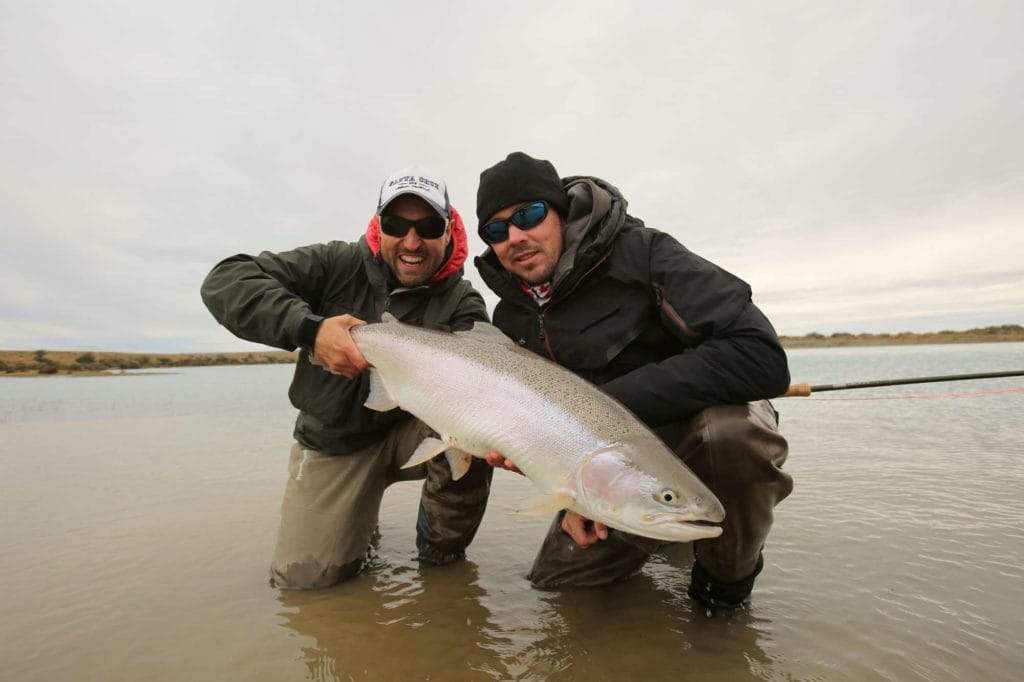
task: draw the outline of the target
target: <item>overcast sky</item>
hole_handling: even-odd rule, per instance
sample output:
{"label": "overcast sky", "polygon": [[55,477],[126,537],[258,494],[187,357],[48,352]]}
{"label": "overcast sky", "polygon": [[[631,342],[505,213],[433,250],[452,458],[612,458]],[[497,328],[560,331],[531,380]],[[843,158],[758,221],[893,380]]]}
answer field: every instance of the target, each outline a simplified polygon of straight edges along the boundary
{"label": "overcast sky", "polygon": [[[186,352],[254,350],[215,323],[199,299],[199,286],[209,267],[226,256],[361,236],[374,209],[380,183],[390,171],[417,163],[447,178],[452,202],[467,216],[473,255],[484,249],[475,232],[475,191],[480,171],[517,149],[552,161],[562,175],[599,175],[623,191],[631,213],[751,283],[756,301],[782,334],[926,331],[1024,322],[1024,2],[485,2],[189,2],[0,0],[0,348]],[[467,275],[485,290],[470,263]]]}

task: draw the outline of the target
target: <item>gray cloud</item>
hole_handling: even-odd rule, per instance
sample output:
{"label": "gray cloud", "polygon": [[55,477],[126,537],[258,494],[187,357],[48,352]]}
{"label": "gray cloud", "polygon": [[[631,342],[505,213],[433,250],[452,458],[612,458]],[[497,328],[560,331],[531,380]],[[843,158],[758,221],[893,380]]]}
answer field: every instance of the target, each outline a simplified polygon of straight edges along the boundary
{"label": "gray cloud", "polygon": [[1020,130],[1024,112],[1024,7],[1017,3],[858,3],[852,7],[812,2],[657,5],[612,3],[346,3],[334,4],[216,3],[0,2],[0,228],[5,249],[0,254],[0,347],[179,351],[247,348],[215,324],[199,302],[198,285],[211,264],[232,253],[287,249],[301,244],[360,236],[373,209],[379,181],[393,169],[415,163],[441,171],[471,228],[477,173],[516,148],[550,159],[563,175],[595,174],[616,184],[630,200],[631,212],[751,282],[757,299],[781,333],[927,330],[1024,322],[1024,144]]}

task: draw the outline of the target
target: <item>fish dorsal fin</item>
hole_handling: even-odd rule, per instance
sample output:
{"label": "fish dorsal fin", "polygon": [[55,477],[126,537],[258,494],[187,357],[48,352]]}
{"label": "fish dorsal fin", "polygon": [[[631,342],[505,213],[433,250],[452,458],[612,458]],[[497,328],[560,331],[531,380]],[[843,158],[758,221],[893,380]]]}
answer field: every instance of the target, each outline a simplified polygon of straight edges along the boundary
{"label": "fish dorsal fin", "polygon": [[517,347],[514,341],[509,338],[496,327],[488,323],[477,321],[472,329],[464,331],[459,331],[455,332],[456,335],[475,340],[484,343],[493,343]]}
{"label": "fish dorsal fin", "polygon": [[384,312],[381,319],[382,323],[392,324],[401,322],[395,317],[392,313],[388,312]]}

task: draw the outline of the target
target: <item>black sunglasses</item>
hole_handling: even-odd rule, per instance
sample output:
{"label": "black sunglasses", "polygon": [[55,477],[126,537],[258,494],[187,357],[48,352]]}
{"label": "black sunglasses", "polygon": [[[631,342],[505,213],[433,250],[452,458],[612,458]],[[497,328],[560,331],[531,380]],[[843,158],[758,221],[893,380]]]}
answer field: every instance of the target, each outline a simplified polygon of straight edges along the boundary
{"label": "black sunglasses", "polygon": [[537,201],[526,205],[516,210],[506,219],[491,222],[479,227],[478,234],[485,243],[490,244],[501,243],[509,238],[509,224],[514,225],[522,230],[529,230],[541,223],[548,215],[548,205],[542,201]]}
{"label": "black sunglasses", "polygon": [[415,229],[421,239],[437,239],[443,235],[447,226],[447,221],[439,215],[433,215],[416,220],[409,220],[395,215],[380,215],[380,222],[381,231],[388,236],[401,239],[405,237],[410,229]]}

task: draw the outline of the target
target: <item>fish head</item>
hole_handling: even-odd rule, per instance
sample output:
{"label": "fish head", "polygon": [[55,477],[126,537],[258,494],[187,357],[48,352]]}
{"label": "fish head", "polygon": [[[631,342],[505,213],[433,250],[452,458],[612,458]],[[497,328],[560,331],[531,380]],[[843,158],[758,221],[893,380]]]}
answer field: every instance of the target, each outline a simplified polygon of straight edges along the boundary
{"label": "fish head", "polygon": [[574,509],[583,515],[601,522],[610,527],[642,536],[669,541],[684,542],[720,536],[722,529],[716,525],[724,519],[725,512],[720,502],[692,471],[658,441],[655,445],[661,448],[653,458],[650,446],[638,451],[634,445],[620,443],[593,453],[582,461],[576,471],[576,493],[578,502]]}

